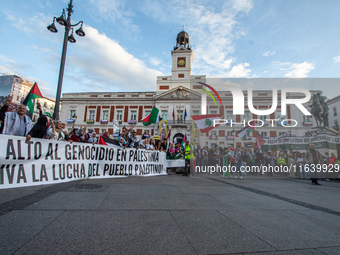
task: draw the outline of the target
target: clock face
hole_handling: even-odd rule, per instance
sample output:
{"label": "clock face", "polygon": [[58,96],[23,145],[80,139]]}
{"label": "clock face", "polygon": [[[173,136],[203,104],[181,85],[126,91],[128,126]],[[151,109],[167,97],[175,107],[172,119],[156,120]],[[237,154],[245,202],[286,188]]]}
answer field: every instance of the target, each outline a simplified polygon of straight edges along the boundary
{"label": "clock face", "polygon": [[185,66],[185,59],[179,59],[178,62],[178,66],[182,66],[180,67]]}

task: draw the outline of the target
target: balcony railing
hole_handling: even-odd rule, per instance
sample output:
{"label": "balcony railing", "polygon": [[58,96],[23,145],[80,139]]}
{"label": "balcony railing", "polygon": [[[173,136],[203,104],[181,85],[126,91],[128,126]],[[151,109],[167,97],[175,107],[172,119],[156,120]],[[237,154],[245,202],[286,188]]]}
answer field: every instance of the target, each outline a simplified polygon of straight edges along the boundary
{"label": "balcony railing", "polygon": [[287,125],[287,121],[277,121],[277,125]]}
{"label": "balcony railing", "polygon": [[136,124],[138,122],[135,120],[128,120],[128,124]]}
{"label": "balcony railing", "polygon": [[167,124],[177,124],[188,125],[192,124],[192,121],[190,120],[167,120]]}
{"label": "balcony railing", "polygon": [[313,125],[313,121],[304,121],[303,124],[304,126],[309,125],[313,126],[311,125]]}

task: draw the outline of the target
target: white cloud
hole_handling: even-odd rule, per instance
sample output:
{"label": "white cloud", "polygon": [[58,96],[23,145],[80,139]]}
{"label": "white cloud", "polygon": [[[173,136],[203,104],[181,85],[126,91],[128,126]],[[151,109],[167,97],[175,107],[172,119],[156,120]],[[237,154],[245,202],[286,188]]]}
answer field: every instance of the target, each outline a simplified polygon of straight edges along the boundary
{"label": "white cloud", "polygon": [[280,70],[283,70],[288,71],[285,75],[285,77],[292,78],[303,78],[308,77],[309,72],[313,70],[315,68],[315,64],[313,63],[309,63],[305,61],[306,62],[301,63],[297,63],[291,64],[288,68],[284,69],[284,68]]}
{"label": "white cloud", "polygon": [[[98,30],[89,26],[83,26],[86,33],[86,37],[82,38],[77,41],[77,48],[73,48],[78,52],[68,55],[67,73],[65,78],[75,91],[79,91],[80,86],[83,91],[134,91],[155,90],[156,76],[163,74],[158,71],[147,67],[144,62],[130,54],[121,46],[117,42],[103,34],[99,33]],[[68,91],[72,91],[69,87]]]}
{"label": "white cloud", "polygon": [[8,20],[13,22],[12,23],[11,25],[27,33],[29,33],[33,32],[33,30],[27,27],[27,25],[25,21],[20,18],[17,17],[6,12],[5,12],[7,21]]}
{"label": "white cloud", "polygon": [[274,55],[276,52],[275,51],[271,52],[270,51],[266,51],[263,55],[263,56],[268,57]]}
{"label": "white cloud", "polygon": [[123,33],[127,35],[135,35],[133,34],[139,31],[138,25],[134,24],[133,21],[134,13],[129,9],[129,5],[126,6],[124,1],[118,0],[90,0],[89,2],[93,8],[92,15],[95,15],[97,18],[104,19],[111,22],[114,25]]}
{"label": "white cloud", "polygon": [[335,65],[337,63],[340,62],[340,55],[338,56],[337,56],[333,58],[334,62]]}
{"label": "white cloud", "polygon": [[252,70],[247,67],[249,67],[249,63],[242,63],[244,64],[239,64],[232,67],[231,71],[228,73],[227,77],[236,78],[243,77],[247,77]]}
{"label": "white cloud", "polygon": [[[180,28],[184,23],[185,29],[189,34],[190,43],[193,47],[195,56],[193,66],[200,66],[194,71],[203,73],[209,76],[224,77],[231,73],[233,74],[237,71],[231,71],[232,65],[236,60],[229,55],[234,52],[234,46],[233,41],[238,38],[244,35],[245,33],[238,23],[238,15],[245,14],[251,10],[253,3],[251,0],[244,0],[224,1],[222,5],[217,8],[206,5],[206,1],[195,1],[191,0],[187,1],[163,1],[147,0],[141,7],[142,12],[151,17],[158,22],[165,23],[170,23]],[[241,66],[246,64],[237,64],[234,70],[239,70]]]}
{"label": "white cloud", "polygon": [[151,57],[150,56],[149,61],[153,66],[159,66],[161,62],[162,61],[155,57]]}
{"label": "white cloud", "polygon": [[6,57],[2,55],[0,55],[0,63],[3,63],[4,67],[14,73],[18,73],[18,72],[35,70],[36,68],[35,66],[29,63],[19,62],[16,61],[12,59]]}

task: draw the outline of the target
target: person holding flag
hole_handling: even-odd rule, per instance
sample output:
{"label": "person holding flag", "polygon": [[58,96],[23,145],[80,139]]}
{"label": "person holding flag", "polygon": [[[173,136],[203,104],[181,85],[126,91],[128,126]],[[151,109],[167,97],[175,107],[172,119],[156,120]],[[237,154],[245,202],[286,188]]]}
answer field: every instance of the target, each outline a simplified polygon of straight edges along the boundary
{"label": "person holding flag", "polygon": [[[186,140],[185,143],[185,149],[183,153],[182,151],[182,155],[184,152],[185,162],[185,167],[183,176],[188,176],[188,172],[190,175],[190,166],[192,166],[192,162],[194,158],[194,149],[193,145],[188,141],[190,140]],[[189,164],[189,169],[188,167]]]}

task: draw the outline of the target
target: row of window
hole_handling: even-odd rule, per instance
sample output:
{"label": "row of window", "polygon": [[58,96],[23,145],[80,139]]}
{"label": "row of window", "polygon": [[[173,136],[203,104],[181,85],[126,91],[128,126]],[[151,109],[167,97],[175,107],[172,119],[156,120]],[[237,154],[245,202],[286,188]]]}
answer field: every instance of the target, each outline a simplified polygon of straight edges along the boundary
{"label": "row of window", "polygon": [[[229,131],[225,133],[227,134],[225,135],[230,136],[235,136],[235,132],[233,131]],[[268,137],[268,132],[262,132],[260,133],[262,137]],[[217,136],[217,131],[210,131],[210,135],[215,136]],[[286,133],[287,132],[279,132],[279,136],[280,136]]]}
{"label": "row of window", "polygon": [[[101,113],[101,120],[109,120],[109,110],[103,109]],[[91,120],[95,120],[96,110],[88,110],[87,117],[87,119]],[[129,120],[134,120],[138,121],[137,116],[137,110],[130,110],[130,116]],[[122,120],[123,118],[123,110],[116,110],[115,118],[114,119],[118,120]],[[166,110],[161,110],[161,111],[160,115],[163,120],[167,120],[168,116],[168,111]],[[177,110],[177,114],[176,118],[177,120],[179,115],[181,120],[184,118],[184,111],[182,110]],[[70,114],[69,116],[71,120],[77,112],[74,110],[70,110]],[[145,110],[144,112],[144,116],[141,116],[140,119],[147,115],[151,113],[151,110]],[[193,115],[198,115],[201,113],[198,111],[193,111]]]}
{"label": "row of window", "polygon": [[[248,121],[252,119],[252,113],[246,110],[244,115],[241,115],[241,121],[246,120],[244,121]],[[109,110],[102,110],[101,116],[101,120],[109,120]],[[87,119],[92,120],[96,119],[95,118],[96,110],[88,110]],[[129,120],[134,120],[138,121],[137,116],[137,110],[130,110],[130,116]],[[117,110],[115,115],[115,119],[118,120],[122,120],[123,118],[123,110]],[[227,111],[226,114],[225,118],[228,120],[234,120],[235,122],[235,116],[234,116],[232,111]],[[184,117],[184,110],[177,110],[177,113],[175,117],[177,119],[183,119]],[[161,114],[160,115],[163,120],[167,120],[168,118],[168,111],[166,110],[161,110]],[[257,118],[262,120],[265,121],[271,119],[269,115],[261,115],[263,116],[258,116]],[[312,121],[310,116],[303,116],[303,120],[304,122],[308,122]],[[280,119],[282,118],[281,113],[280,111],[276,111],[275,116],[276,119]],[[76,111],[71,109],[70,114],[70,118],[71,120],[76,112]],[[145,116],[151,113],[151,110],[145,110],[144,112],[144,116],[140,117],[140,119]],[[200,114],[200,110],[194,110],[192,115],[198,115]],[[211,109],[210,114],[218,114],[218,110],[212,110]]]}

